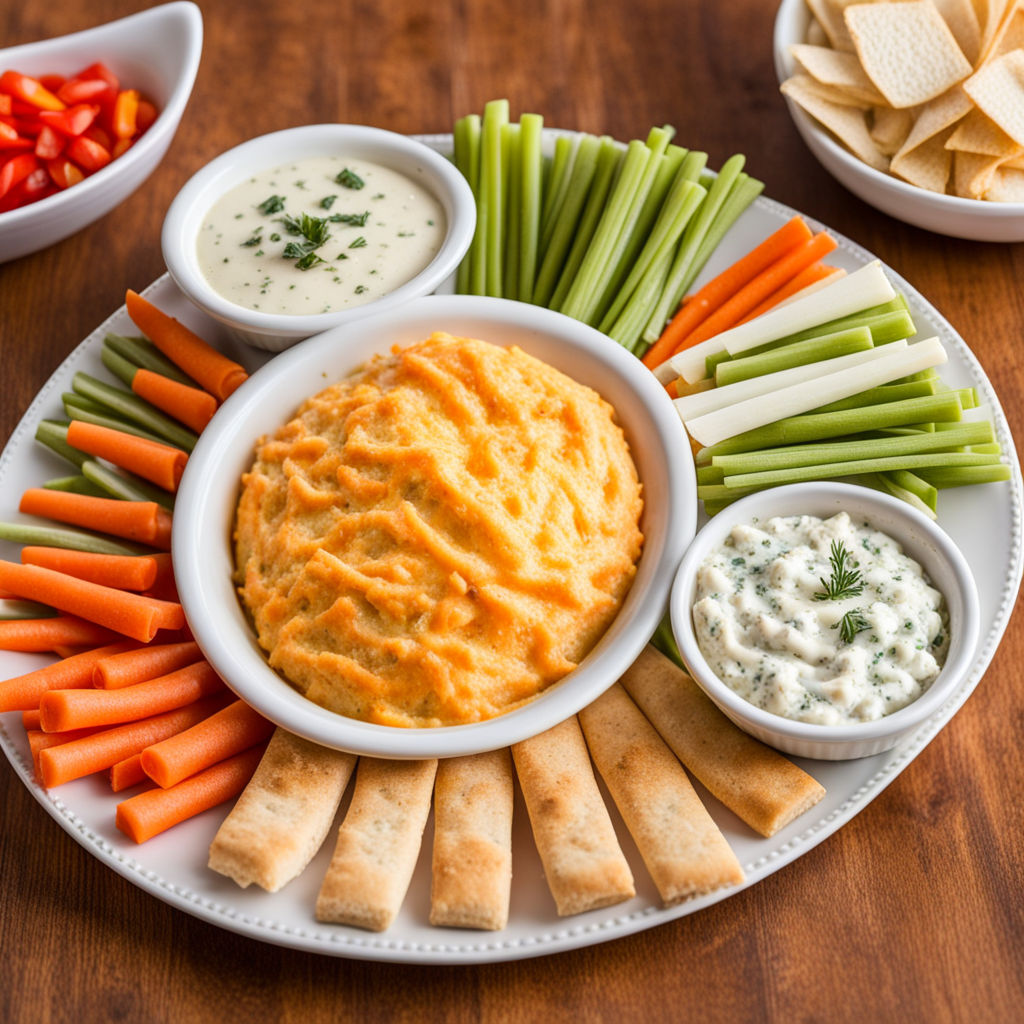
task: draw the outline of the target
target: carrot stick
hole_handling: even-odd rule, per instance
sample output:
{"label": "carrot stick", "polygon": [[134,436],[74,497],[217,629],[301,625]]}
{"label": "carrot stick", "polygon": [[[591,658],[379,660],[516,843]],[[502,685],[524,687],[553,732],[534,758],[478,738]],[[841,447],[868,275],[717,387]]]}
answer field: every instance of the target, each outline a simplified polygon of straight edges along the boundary
{"label": "carrot stick", "polygon": [[32,729],[37,730],[41,730],[41,719],[38,707],[22,711],[22,724],[26,731]]}
{"label": "carrot stick", "polygon": [[159,599],[177,602],[179,600],[174,578],[172,560],[169,552],[162,552],[152,556],[157,564],[157,577],[149,591],[150,595]]}
{"label": "carrot stick", "polygon": [[73,689],[91,686],[93,668],[96,662],[109,655],[130,649],[136,645],[131,641],[121,641],[116,643],[85,652],[13,678],[0,681],[0,712],[29,710],[38,708],[42,695],[52,689]]}
{"label": "carrot stick", "polygon": [[258,765],[265,745],[261,744],[221,762],[167,789],[155,789],[141,793],[118,804],[115,817],[116,827],[136,842],[141,843],[175,825],[236,796],[244,789]]}
{"label": "carrot stick", "polygon": [[132,290],[126,292],[126,306],[130,317],[157,349],[220,401],[225,399],[248,377],[244,368],[226,357],[181,323],[163,312]]}
{"label": "carrot stick", "polygon": [[224,705],[224,698],[219,695],[178,709],[135,722],[97,731],[93,735],[45,749],[39,755],[39,775],[44,785],[48,788],[109,768],[114,764],[142,751],[146,747],[190,727]]}
{"label": "carrot stick", "polygon": [[155,502],[103,498],[43,488],[28,488],[22,496],[18,510],[29,515],[35,515],[140,542],[165,550],[170,548],[171,514]]}
{"label": "carrot stick", "polygon": [[155,484],[170,492],[176,491],[187,460],[187,454],[178,448],[111,428],[73,418],[67,428],[67,441],[75,449],[106,460]]}
{"label": "carrot stick", "polygon": [[202,431],[217,410],[217,400],[206,391],[180,383],[152,370],[140,368],[132,378],[131,387],[133,392],[173,418],[184,424],[197,433]]}
{"label": "carrot stick", "polygon": [[141,765],[141,754],[136,753],[130,757],[116,763],[110,767],[110,784],[113,792],[119,792],[148,779]]}
{"label": "carrot stick", "polygon": [[112,631],[76,616],[60,615],[43,619],[8,620],[0,622],[0,650],[30,652],[48,652],[54,650],[55,645],[87,646],[92,647],[111,642],[119,638]]}
{"label": "carrot stick", "polygon": [[146,642],[151,641],[159,629],[180,629],[186,624],[181,605],[92,583],[46,568],[9,562],[0,560],[0,586],[7,586],[23,597],[40,601],[81,617],[134,639]]}
{"label": "carrot stick", "polygon": [[115,655],[97,662],[93,671],[93,686],[100,689],[114,690],[163,676],[194,663],[202,657],[198,644],[193,641],[168,644],[151,645],[127,652],[123,655]]}
{"label": "carrot stick", "polygon": [[798,273],[836,248],[837,244],[834,238],[824,232],[820,232],[802,245],[788,253],[761,273],[737,292],[704,320],[679,343],[673,351],[673,355],[735,326],[742,318],[771,294],[787,283]]}
{"label": "carrot stick", "polygon": [[42,695],[39,702],[42,730],[49,732],[118,724],[138,720],[191,704],[197,700],[221,691],[225,686],[209,663],[201,661],[156,678],[115,690],[80,689],[50,690]]}
{"label": "carrot stick", "polygon": [[743,323],[760,315],[811,285],[844,272],[839,268],[817,261],[799,273],[786,284],[770,295],[758,306],[738,322]]}
{"label": "carrot stick", "polygon": [[40,777],[39,760],[39,755],[42,750],[94,734],[99,730],[95,728],[82,729],[59,733],[48,733],[38,729],[27,729],[26,734],[36,776]]}
{"label": "carrot stick", "polygon": [[141,754],[144,773],[160,786],[166,789],[211,766],[268,739],[274,729],[274,725],[242,701],[238,700],[188,730],[147,748]]}
{"label": "carrot stick", "polygon": [[687,300],[656,342],[643,357],[644,364],[653,369],[671,356],[677,345],[707,317],[744,286],[786,254],[812,238],[812,233],[801,217],[795,216],[747,254],[701,288],[697,293]]}
{"label": "carrot stick", "polygon": [[151,589],[157,578],[159,566],[154,556],[111,555],[60,548],[29,545],[21,549],[21,563],[49,568],[86,581],[125,590],[140,591]]}

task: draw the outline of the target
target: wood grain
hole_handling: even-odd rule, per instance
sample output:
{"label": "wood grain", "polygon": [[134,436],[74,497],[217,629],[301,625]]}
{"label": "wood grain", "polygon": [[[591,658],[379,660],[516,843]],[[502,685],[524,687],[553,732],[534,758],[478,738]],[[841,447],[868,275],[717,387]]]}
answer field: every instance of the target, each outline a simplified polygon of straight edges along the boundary
{"label": "wood grain", "polygon": [[[709,1020],[1014,1020],[1024,999],[1021,807],[1024,802],[1020,666],[1024,659],[1024,620],[1018,614],[981,685],[956,718],[888,789],[841,831],[776,875],[704,912],[616,942],[544,959],[473,968],[430,969],[389,967],[299,953],[239,937],[165,906],[93,859],[47,816],[8,768],[0,766],[0,1017],[5,1021],[363,1020],[534,1021],[564,1016],[567,1005],[583,1021],[672,1020],[686,1014]],[[995,384],[1016,436],[1024,436],[1024,245],[986,245],[948,239],[902,225],[855,200],[818,167],[795,134],[775,87],[770,50],[773,5],[756,0],[680,4],[679,0],[522,0],[517,4],[480,0],[428,5],[409,0],[266,0],[258,4],[207,0],[203,63],[181,127],[160,169],[117,211],[53,248],[0,267],[0,436],[7,437],[39,387],[74,346],[122,303],[125,287],[143,288],[163,272],[158,238],[164,211],[184,180],[217,153],[250,136],[295,124],[339,120],[376,124],[402,132],[446,132],[455,116],[507,95],[514,111],[538,110],[549,124],[633,137],[655,123],[675,124],[681,144],[708,150],[712,167],[741,149],[773,198],[798,207],[875,252],[930,298],[967,340]],[[13,45],[87,27],[145,6],[131,0],[0,4],[0,41]]]}

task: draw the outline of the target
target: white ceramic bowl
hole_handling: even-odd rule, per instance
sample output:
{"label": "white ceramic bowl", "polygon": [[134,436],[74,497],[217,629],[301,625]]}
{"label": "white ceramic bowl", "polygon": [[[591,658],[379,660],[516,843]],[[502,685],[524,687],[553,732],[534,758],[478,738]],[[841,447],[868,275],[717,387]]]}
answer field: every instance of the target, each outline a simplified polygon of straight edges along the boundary
{"label": "white ceramic bowl", "polygon": [[[875,170],[853,155],[814,119],[787,98],[786,102],[795,125],[804,142],[824,168],[852,193],[884,213],[912,225],[949,236],[980,241],[1011,242],[1024,241],[1024,203],[1007,203],[968,199],[936,193],[910,184],[894,176]],[[780,84],[796,72],[795,64],[789,53],[790,44],[805,42],[810,16],[805,0],[782,0],[775,21],[773,46],[776,71]]]}
{"label": "white ceramic bowl", "polygon": [[[415,139],[373,127],[347,124],[318,124],[288,129],[252,139],[222,154],[191,177],[169,207],[162,233],[163,256],[170,274],[187,297],[243,341],[263,349],[279,351],[314,334],[394,308],[411,299],[432,293],[452,274],[470,246],[476,222],[476,206],[469,184],[450,161]],[[205,215],[218,198],[256,172],[288,161],[338,154],[364,159],[396,170],[426,187],[442,203],[447,221],[447,233],[436,256],[420,273],[391,292],[371,302],[345,310],[303,316],[274,314],[248,309],[225,298],[212,288],[200,270],[195,244]]]}
{"label": "white ceramic bowl", "polygon": [[[938,525],[902,501],[867,488],[838,482],[816,482],[783,486],[748,496],[727,507],[702,528],[684,556],[672,590],[670,606],[673,633],[687,667],[706,694],[737,726],[769,745],[793,755],[832,760],[859,758],[882,752],[913,733],[956,693],[971,665],[976,650],[980,623],[978,599],[974,578],[962,553]],[[735,525],[782,515],[808,514],[826,518],[843,510],[896,539],[907,553],[922,565],[936,588],[944,595],[950,619],[950,648],[940,674],[925,693],[914,702],[880,720],[847,726],[829,726],[793,721],[755,707],[724,684],[709,667],[698,646],[690,612],[695,599],[697,569],[709,552],[721,544]]]}
{"label": "white ceramic bowl", "polygon": [[111,23],[63,37],[0,50],[0,70],[14,69],[33,76],[49,73],[74,74],[100,59],[117,74],[125,87],[137,88],[152,100],[160,112],[155,122],[127,152],[77,185],[34,203],[0,214],[0,262],[6,262],[54,244],[103,216],[134,192],[160,163],[177,129],[194,83],[201,55],[203,29],[199,7],[183,0],[147,10]]}
{"label": "white ceramic bowl", "polygon": [[[682,427],[666,393],[637,359],[595,329],[544,308],[501,299],[460,296],[427,296],[385,313],[336,328],[289,350],[269,362],[227,400],[206,429],[189,460],[176,501],[172,544],[176,580],[189,623],[207,658],[236,693],[279,725],[326,746],[382,757],[410,758],[458,755],[506,746],[556,725],[596,698],[626,670],[652,635],[663,613],[676,567],[696,528],[695,474]],[[241,474],[251,466],[256,439],[288,420],[303,400],[357,368],[372,355],[421,340],[436,329],[504,345],[515,344],[597,391],[613,405],[632,449],[644,490],[644,545],[634,583],[615,621],[578,668],[524,707],[486,722],[442,728],[404,729],[361,722],[338,715],[308,701],[269,668],[232,586],[233,556],[230,539]]]}

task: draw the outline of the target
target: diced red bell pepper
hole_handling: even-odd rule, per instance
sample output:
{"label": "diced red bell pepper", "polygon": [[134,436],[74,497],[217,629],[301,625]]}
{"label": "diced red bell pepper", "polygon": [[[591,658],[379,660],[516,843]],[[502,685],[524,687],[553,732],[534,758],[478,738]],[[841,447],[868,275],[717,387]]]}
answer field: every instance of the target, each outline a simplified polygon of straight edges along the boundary
{"label": "diced red bell pepper", "polygon": [[49,91],[56,94],[66,81],[65,77],[59,74],[45,74],[39,76],[39,82]]}
{"label": "diced red bell pepper", "polygon": [[6,142],[12,142],[21,138],[20,134],[14,126],[4,121],[0,121],[0,147]]}
{"label": "diced red bell pepper", "polygon": [[108,96],[117,94],[103,78],[86,78],[76,77],[66,81],[57,92],[57,97],[69,106],[80,103],[100,102]]}
{"label": "diced red bell pepper", "polygon": [[84,137],[90,139],[98,144],[108,151],[112,151],[114,141],[109,133],[97,123],[93,123],[83,134]]}
{"label": "diced red bell pepper", "polygon": [[10,115],[12,112],[12,98],[8,95],[0,92],[0,115]]}
{"label": "diced red bell pepper", "polygon": [[53,181],[59,189],[65,189],[81,182],[85,178],[82,170],[70,160],[65,157],[47,161],[47,169]]}
{"label": "diced red bell pepper", "polygon": [[48,110],[57,111],[65,109],[65,104],[36,79],[12,70],[7,70],[0,77],[0,92],[6,93],[16,100],[20,100],[38,110]]}
{"label": "diced red bell pepper", "polygon": [[0,115],[0,120],[16,130],[23,137],[31,136],[33,138],[38,135],[44,124],[35,116],[13,115],[8,116],[4,115]]}
{"label": "diced red bell pepper", "polygon": [[154,104],[145,98],[139,98],[138,107],[136,114],[136,127],[139,134],[144,133],[154,123],[158,116],[158,112]]}
{"label": "diced red bell pepper", "polygon": [[51,180],[48,170],[44,167],[38,167],[25,177],[20,186],[30,202],[38,198],[48,190]]}
{"label": "diced red bell pepper", "polygon": [[88,174],[99,170],[108,164],[112,158],[109,150],[86,136],[78,136],[70,140],[67,146],[66,153],[80,168]]}
{"label": "diced red bell pepper", "polygon": [[139,99],[138,91],[133,89],[119,91],[115,103],[112,116],[112,124],[113,134],[120,139],[131,138],[136,132],[136,124]]}
{"label": "diced red bell pepper", "polygon": [[91,104],[78,104],[61,111],[41,111],[38,118],[45,124],[67,136],[80,136],[92,125],[100,111],[99,106]]}
{"label": "diced red bell pepper", "polygon": [[0,197],[4,196],[14,187],[39,167],[39,161],[33,153],[21,153],[8,159],[0,169]]}
{"label": "diced red bell pepper", "polygon": [[44,125],[36,139],[34,152],[37,156],[44,160],[54,159],[63,151],[66,140],[63,135],[48,125]]}
{"label": "diced red bell pepper", "polygon": [[4,140],[0,139],[0,159],[5,159],[14,154],[20,152],[33,150],[35,145],[33,139],[20,136],[14,139]]}
{"label": "diced red bell pepper", "polygon": [[98,79],[104,81],[116,93],[121,86],[117,77],[106,65],[101,62],[96,62],[83,70],[75,77],[79,79]]}
{"label": "diced red bell pepper", "polygon": [[115,142],[111,151],[112,159],[117,159],[133,145],[135,139],[129,138],[119,138]]}

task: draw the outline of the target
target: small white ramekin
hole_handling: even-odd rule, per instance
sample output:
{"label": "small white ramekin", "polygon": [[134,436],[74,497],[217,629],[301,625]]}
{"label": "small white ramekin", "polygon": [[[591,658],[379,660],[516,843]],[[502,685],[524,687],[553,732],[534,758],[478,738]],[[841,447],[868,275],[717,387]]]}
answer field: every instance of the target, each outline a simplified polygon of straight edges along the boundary
{"label": "small white ramekin", "polygon": [[[814,482],[782,486],[748,496],[725,508],[701,529],[682,560],[672,591],[670,605],[673,633],[687,667],[706,694],[737,726],[769,745],[790,754],[828,760],[844,760],[872,755],[889,749],[914,732],[953,697],[962,684],[975,656],[980,626],[979,605],[975,580],[962,553],[937,524],[901,500],[865,487],[836,482]],[[876,721],[843,726],[830,726],[794,721],[755,707],[723,683],[707,664],[696,639],[691,611],[695,599],[697,570],[707,555],[722,543],[735,525],[765,520],[775,516],[806,514],[826,518],[843,511],[898,540],[905,552],[921,564],[935,586],[945,597],[950,623],[950,646],[941,672],[925,693],[910,705]]]}
{"label": "small white ramekin", "polygon": [[[291,128],[254,138],[220,155],[195,174],[182,188],[167,211],[162,233],[163,258],[173,280],[189,299],[245,343],[276,352],[317,333],[398,307],[411,299],[432,293],[452,274],[470,246],[476,223],[476,205],[469,184],[449,160],[412,138],[378,128],[348,124],[321,124]],[[307,315],[273,314],[245,308],[227,299],[211,287],[201,271],[195,246],[204,216],[217,199],[257,171],[304,158],[339,154],[374,162],[401,173],[426,187],[443,205],[448,229],[437,255],[419,274],[379,299],[344,310]]]}
{"label": "small white ramekin", "polygon": [[[636,658],[661,620],[675,571],[696,527],[696,485],[689,445],[669,397],[639,360],[594,328],[542,307],[496,298],[432,295],[409,302],[398,308],[333,329],[274,358],[230,396],[205,429],[190,458],[176,498],[172,544],[175,578],[189,624],[206,657],[238,695],[275,723],[322,745],[378,757],[409,758],[456,756],[502,747],[537,734],[573,715],[616,681]],[[632,586],[611,627],[577,668],[525,706],[489,721],[441,728],[396,728],[349,719],[310,702],[269,667],[234,590],[232,530],[241,477],[251,465],[257,440],[288,420],[303,400],[350,373],[374,355],[422,340],[434,331],[479,338],[503,346],[515,345],[597,391],[612,405],[629,443],[643,489],[643,547]]]}

